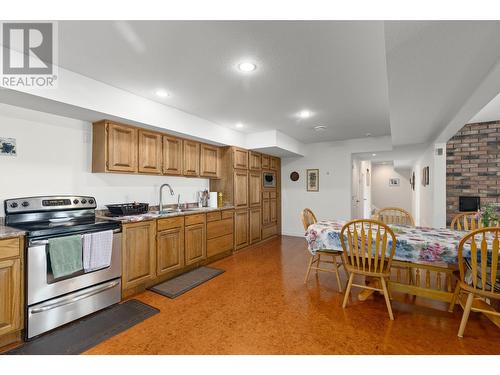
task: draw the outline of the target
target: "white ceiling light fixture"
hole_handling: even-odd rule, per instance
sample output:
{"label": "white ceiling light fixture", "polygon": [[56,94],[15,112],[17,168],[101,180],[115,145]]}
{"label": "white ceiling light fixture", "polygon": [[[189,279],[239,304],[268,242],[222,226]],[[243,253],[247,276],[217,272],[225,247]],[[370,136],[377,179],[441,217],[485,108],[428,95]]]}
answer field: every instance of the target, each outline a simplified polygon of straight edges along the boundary
{"label": "white ceiling light fixture", "polygon": [[377,155],[376,153],[372,153],[372,155],[373,157]]}
{"label": "white ceiling light fixture", "polygon": [[328,128],[326,126],[322,125],[317,125],[319,126],[315,126],[313,129],[316,131],[324,131]]}
{"label": "white ceiling light fixture", "polygon": [[257,65],[255,63],[247,61],[243,61],[245,62],[240,62],[238,65],[238,69],[242,72],[247,73],[255,71],[257,69]]}
{"label": "white ceiling light fixture", "polygon": [[298,116],[302,119],[306,119],[312,116],[312,112],[306,109],[302,110],[298,113]]}
{"label": "white ceiling light fixture", "polygon": [[166,90],[162,89],[159,89],[155,91],[156,95],[162,98],[166,98],[170,96],[170,95]]}
{"label": "white ceiling light fixture", "polygon": [[370,133],[366,133],[365,136],[368,137],[372,136],[372,134]]}
{"label": "white ceiling light fixture", "polygon": [[240,122],[237,122],[235,126],[240,129],[244,127],[244,124]]}

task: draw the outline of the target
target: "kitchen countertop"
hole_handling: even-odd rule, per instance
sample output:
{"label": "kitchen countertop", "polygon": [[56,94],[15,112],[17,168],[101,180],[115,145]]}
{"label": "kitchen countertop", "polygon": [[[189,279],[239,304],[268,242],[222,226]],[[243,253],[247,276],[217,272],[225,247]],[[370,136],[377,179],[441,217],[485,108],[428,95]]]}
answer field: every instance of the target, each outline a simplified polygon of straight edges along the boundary
{"label": "kitchen countertop", "polygon": [[18,229],[10,227],[4,225],[4,218],[0,216],[0,239],[4,239],[14,237],[21,237],[25,235],[25,231]]}
{"label": "kitchen countertop", "polygon": [[229,210],[234,209],[234,206],[224,206],[226,207],[216,208],[207,207],[199,208],[192,208],[187,211],[179,212],[162,213],[158,213],[158,211],[151,211],[147,213],[134,215],[123,216],[119,216],[111,217],[101,213],[96,215],[96,217],[111,220],[119,221],[122,223],[127,223],[143,221],[159,219],[180,216],[184,216],[203,213],[218,211]]}

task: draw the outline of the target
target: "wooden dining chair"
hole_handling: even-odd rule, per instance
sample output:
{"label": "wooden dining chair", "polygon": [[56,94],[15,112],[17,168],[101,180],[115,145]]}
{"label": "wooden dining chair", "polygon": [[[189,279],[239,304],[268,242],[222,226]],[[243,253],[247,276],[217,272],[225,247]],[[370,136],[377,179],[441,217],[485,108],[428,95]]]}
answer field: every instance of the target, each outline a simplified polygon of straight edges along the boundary
{"label": "wooden dining chair", "polygon": [[[339,274],[339,267],[342,266],[342,250],[326,249],[321,250],[317,250],[315,254],[311,254],[305,278],[304,283],[307,283],[311,270],[321,271],[326,272],[331,272],[335,273],[339,291],[341,294],[343,290]],[[314,213],[308,208],[302,209],[301,217],[305,232],[309,227],[309,226],[316,223],[317,219]],[[332,264],[334,268],[325,268],[321,267],[321,263],[324,264]],[[331,261],[322,259],[322,255],[323,256],[331,257],[333,259]],[[338,263],[337,258],[340,258]]]}
{"label": "wooden dining chair", "polygon": [[[341,230],[340,238],[343,249],[344,266],[349,273],[349,280],[343,302],[343,308],[346,307],[352,286],[383,292],[391,321],[394,320],[389,294],[386,281],[390,275],[392,261],[396,247],[396,238],[392,230],[385,224],[376,220],[362,219],[358,219],[346,223]],[[353,283],[353,279],[356,274],[380,279],[381,289],[374,286],[362,285]]]}
{"label": "wooden dining chair", "polygon": [[[471,311],[484,313],[496,316],[500,316],[500,312],[494,309],[485,299],[493,299],[500,300],[500,288],[499,239],[500,227],[487,227],[469,233],[462,238],[458,247],[458,254],[459,278],[450,306],[450,311],[453,311],[457,299],[464,310],[458,333],[458,337],[462,337]],[[470,250],[470,258],[468,252],[464,254],[464,247]],[[464,298],[461,298],[462,294],[467,296],[464,304]]]}
{"label": "wooden dining chair", "polygon": [[481,219],[480,221],[476,216],[478,214],[475,212],[468,212],[464,213],[460,213],[454,216],[449,227],[453,230],[468,231],[472,231],[483,228],[482,227]]}
{"label": "wooden dining chair", "polygon": [[401,208],[395,207],[386,207],[379,210],[375,215],[373,219],[381,222],[386,224],[401,225],[415,226],[414,220],[411,214],[405,210]]}

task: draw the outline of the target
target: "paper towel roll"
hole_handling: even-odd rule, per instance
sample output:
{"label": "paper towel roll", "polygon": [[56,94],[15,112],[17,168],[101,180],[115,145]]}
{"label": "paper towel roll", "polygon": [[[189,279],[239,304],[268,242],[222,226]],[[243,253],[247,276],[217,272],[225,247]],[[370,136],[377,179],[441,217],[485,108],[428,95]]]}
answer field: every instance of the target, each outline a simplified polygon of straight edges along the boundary
{"label": "paper towel roll", "polygon": [[217,208],[218,207],[217,202],[217,197],[218,193],[216,192],[210,192],[209,195],[209,207],[213,208]]}

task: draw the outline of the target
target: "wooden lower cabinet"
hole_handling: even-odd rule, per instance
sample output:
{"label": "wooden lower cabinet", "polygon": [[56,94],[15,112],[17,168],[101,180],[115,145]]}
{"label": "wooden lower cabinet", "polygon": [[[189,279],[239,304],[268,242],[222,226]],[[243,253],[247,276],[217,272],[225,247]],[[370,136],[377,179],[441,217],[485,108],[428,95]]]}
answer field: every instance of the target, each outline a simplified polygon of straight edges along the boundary
{"label": "wooden lower cabinet", "polygon": [[[185,264],[184,255],[184,222],[178,218],[171,219],[162,219],[163,223],[161,225],[168,228],[157,233],[157,251],[156,272],[156,276],[162,276],[176,270],[183,268]],[[160,220],[158,226],[160,229]]]}
{"label": "wooden lower cabinet", "polygon": [[154,278],[156,273],[156,221],[145,221],[143,222],[131,223],[123,224],[122,229],[122,290],[138,286]]}
{"label": "wooden lower cabinet", "polygon": [[[207,214],[207,220],[209,221],[207,224],[207,258],[233,250],[234,246],[234,218],[233,220],[234,212],[231,210],[209,214]],[[211,219],[208,219],[209,215]]]}
{"label": "wooden lower cabinet", "polygon": [[261,210],[260,208],[256,208],[254,209],[250,209],[249,212],[249,240],[250,244],[252,244],[260,241],[261,239]]}
{"label": "wooden lower cabinet", "polygon": [[249,218],[249,213],[247,209],[242,210],[236,210],[234,216],[234,233],[235,249],[239,249],[247,246],[249,242],[248,228]]}
{"label": "wooden lower cabinet", "polygon": [[200,223],[198,224],[190,225],[185,227],[185,265],[187,266],[199,262],[207,258],[206,247],[206,234],[205,223]]}
{"label": "wooden lower cabinet", "polygon": [[19,238],[8,239],[0,240],[0,347],[20,340],[20,334],[23,327],[23,274],[22,259],[23,239]]}

